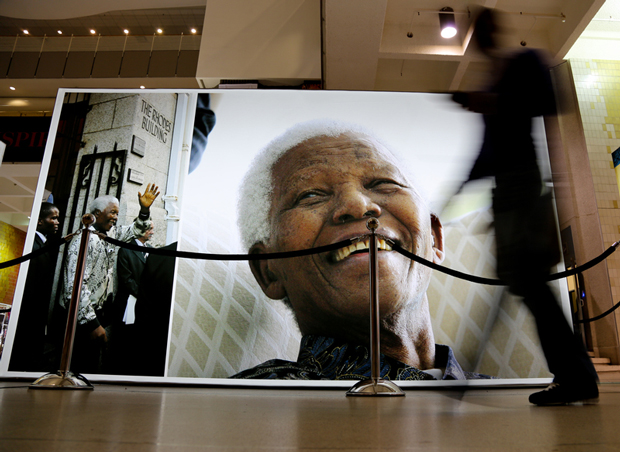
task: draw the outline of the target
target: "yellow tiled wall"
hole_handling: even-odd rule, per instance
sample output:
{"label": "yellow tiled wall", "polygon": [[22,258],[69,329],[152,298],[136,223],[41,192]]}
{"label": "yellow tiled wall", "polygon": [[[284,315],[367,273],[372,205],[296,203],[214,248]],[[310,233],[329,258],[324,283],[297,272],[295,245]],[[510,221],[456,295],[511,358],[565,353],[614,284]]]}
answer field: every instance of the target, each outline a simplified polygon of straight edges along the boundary
{"label": "yellow tiled wall", "polygon": [[[23,251],[26,233],[6,223],[0,221],[0,262],[4,262],[21,256]],[[0,270],[0,303],[8,304],[12,304],[19,269],[19,265]]]}
{"label": "yellow tiled wall", "polygon": [[[615,150],[620,146],[620,140],[618,136],[620,132],[620,61],[580,59],[570,59],[586,141],[605,248],[620,240],[620,193],[611,154]],[[613,299],[616,303],[620,298],[620,255],[613,254],[607,259]]]}

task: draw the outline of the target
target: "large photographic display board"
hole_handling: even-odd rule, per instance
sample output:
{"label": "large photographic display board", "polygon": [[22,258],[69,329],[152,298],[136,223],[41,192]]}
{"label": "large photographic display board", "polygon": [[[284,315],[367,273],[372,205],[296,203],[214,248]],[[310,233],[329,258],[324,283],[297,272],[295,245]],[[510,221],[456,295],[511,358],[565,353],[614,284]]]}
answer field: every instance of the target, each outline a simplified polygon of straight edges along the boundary
{"label": "large photographic display board", "polygon": [[[80,218],[99,195],[113,195],[120,201],[116,229],[132,225],[140,210],[138,196],[153,182],[161,193],[150,208],[154,231],[147,245],[200,253],[246,254],[238,227],[238,202],[245,175],[260,150],[291,128],[313,120],[316,128],[346,123],[348,128],[362,128],[397,157],[390,161],[404,173],[442,223],[445,256],[442,265],[471,274],[495,279],[495,255],[489,182],[482,182],[446,206],[448,198],[467,175],[480,146],[483,130],[482,118],[455,105],[448,95],[436,94],[266,90],[158,91],[139,90],[118,92],[100,91],[60,91],[37,192],[37,200],[51,195],[60,212],[61,235],[77,230]],[[137,266],[123,264],[117,248],[107,251],[108,286],[99,316],[103,315],[107,341],[90,348],[76,345],[78,352],[90,358],[88,372],[81,369],[83,358],[78,357],[72,368],[95,381],[156,381],[182,383],[242,385],[352,386],[352,381],[229,378],[252,374],[252,369],[279,368],[297,362],[302,335],[291,306],[295,301],[268,298],[246,261],[173,259],[147,254]],[[449,346],[463,371],[494,376],[493,380],[433,381],[402,381],[400,385],[487,384],[521,384],[550,378],[530,313],[520,300],[501,286],[477,285],[432,270],[429,281],[420,285],[428,300],[433,342]],[[0,364],[0,375],[36,377],[55,369],[64,328],[62,300],[66,295],[69,244],[50,254],[52,280],[42,302],[30,302],[35,277],[22,265],[5,348]],[[127,310],[127,292],[123,287],[134,274],[138,287],[134,309]],[[40,206],[34,205],[25,253],[34,245]],[[543,171],[548,171],[544,133],[537,136]],[[325,347],[326,335],[303,339],[305,347]],[[568,310],[567,288],[561,281],[553,287]],[[92,298],[101,297],[101,280],[91,276]],[[76,339],[88,344],[90,338],[85,324],[79,325]],[[345,321],[333,346],[341,352],[347,326]],[[293,223],[291,237],[307,233],[307,225]],[[271,220],[272,209],[266,216],[254,215],[246,222]],[[30,347],[37,353],[23,360],[17,353]],[[339,171],[349,175],[356,173],[354,165]],[[367,277],[359,283],[368,291]]]}

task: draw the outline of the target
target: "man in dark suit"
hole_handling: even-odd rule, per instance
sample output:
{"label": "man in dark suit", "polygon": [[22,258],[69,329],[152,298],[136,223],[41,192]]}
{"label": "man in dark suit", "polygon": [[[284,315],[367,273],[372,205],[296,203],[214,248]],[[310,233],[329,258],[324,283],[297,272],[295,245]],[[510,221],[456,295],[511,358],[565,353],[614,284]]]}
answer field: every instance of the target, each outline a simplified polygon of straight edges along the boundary
{"label": "man in dark suit", "polygon": [[119,249],[116,267],[118,278],[118,290],[110,314],[111,324],[107,358],[104,362],[104,372],[114,374],[128,374],[130,365],[134,357],[136,338],[135,315],[135,302],[138,298],[140,281],[146,262],[149,246],[147,242],[152,238],[154,231],[154,225],[150,220],[144,224],[143,234],[135,239],[134,243],[145,248],[145,251],[137,251],[124,248]]}
{"label": "man in dark suit", "polygon": [[[112,332],[113,355],[116,366],[110,373],[127,375],[158,376],[164,375],[168,342],[169,326],[175,265],[176,261],[175,257],[153,254],[149,254],[141,270],[141,277],[134,278],[131,283],[138,295],[135,307],[135,323],[130,325],[121,325],[120,334],[116,334],[119,329]],[[176,251],[177,247],[177,241],[160,249]],[[118,270],[121,271],[121,256],[119,252]],[[122,249],[123,254],[129,255],[130,250]],[[123,297],[119,290],[118,302]],[[139,266],[137,258],[132,261]],[[126,306],[128,303],[120,303],[119,306]],[[123,277],[119,273],[119,281]]]}
{"label": "man in dark suit", "polygon": [[[176,257],[151,254],[147,260],[140,283],[140,295],[136,305],[136,329],[137,333],[136,348],[139,352],[135,354],[135,358],[132,362],[133,369],[131,373],[135,375],[152,376],[163,376],[165,370],[173,287]],[[174,242],[160,249],[177,251],[177,242]]]}
{"label": "man in dark suit", "polygon": [[[21,304],[16,333],[11,353],[10,370],[17,371],[41,371],[48,370],[44,360],[45,331],[54,276],[57,253],[49,252],[31,259]],[[59,228],[59,210],[55,205],[45,201],[41,206],[32,251],[36,251],[49,244],[54,240]]]}

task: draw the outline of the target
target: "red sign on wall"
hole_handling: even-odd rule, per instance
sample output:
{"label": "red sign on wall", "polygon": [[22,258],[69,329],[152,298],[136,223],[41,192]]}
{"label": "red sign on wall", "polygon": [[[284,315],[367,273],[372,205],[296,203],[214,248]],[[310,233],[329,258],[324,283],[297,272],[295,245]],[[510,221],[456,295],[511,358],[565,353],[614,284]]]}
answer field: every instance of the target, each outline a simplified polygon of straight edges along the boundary
{"label": "red sign on wall", "polygon": [[5,117],[0,119],[0,140],[7,145],[2,162],[40,162],[42,161],[51,121],[51,117]]}

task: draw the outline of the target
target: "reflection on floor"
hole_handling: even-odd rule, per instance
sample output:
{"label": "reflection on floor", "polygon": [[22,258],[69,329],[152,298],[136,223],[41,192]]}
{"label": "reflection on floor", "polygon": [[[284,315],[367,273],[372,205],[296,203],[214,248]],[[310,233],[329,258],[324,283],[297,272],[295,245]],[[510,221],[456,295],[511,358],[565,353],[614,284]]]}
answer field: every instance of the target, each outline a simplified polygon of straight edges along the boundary
{"label": "reflection on floor", "polygon": [[365,451],[369,450],[462,451],[620,451],[620,384],[600,384],[601,396],[598,405],[550,407],[536,407],[528,403],[527,396],[536,389],[406,390],[405,398],[347,398],[341,389],[257,389],[96,385],[94,391],[28,390],[26,383],[0,382],[0,451],[131,451]]}

